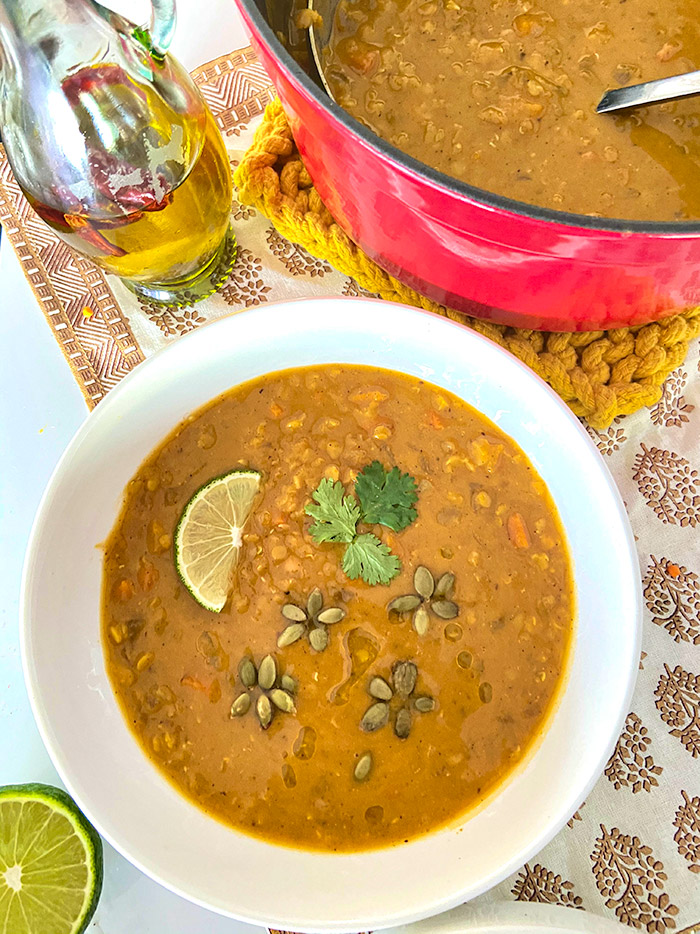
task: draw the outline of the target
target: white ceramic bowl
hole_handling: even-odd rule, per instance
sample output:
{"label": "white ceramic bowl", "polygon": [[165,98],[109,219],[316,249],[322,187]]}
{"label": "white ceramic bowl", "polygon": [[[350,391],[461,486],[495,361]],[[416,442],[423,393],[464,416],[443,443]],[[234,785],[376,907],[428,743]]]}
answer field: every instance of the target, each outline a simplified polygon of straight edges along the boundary
{"label": "white ceramic bowl", "polygon": [[587,911],[573,911],[565,906],[522,902],[496,902],[486,905],[481,905],[475,909],[468,903],[434,918],[390,930],[386,934],[629,934],[629,929],[616,921]]}
{"label": "white ceramic bowl", "polygon": [[[26,561],[23,590],[23,656],[28,690],[40,730],[61,778],[100,832],[137,867],[179,894],[225,915],[289,930],[317,932],[372,930],[427,917],[484,892],[529,859],[559,830],[585,797],[606,762],[627,713],[640,653],[640,582],[632,538],[620,497],[590,438],[560,400],[529,369],[494,344],[458,324],[416,310],[369,300],[315,299],[258,308],[203,327],[156,354],[121,382],[86,420],[58,465],[39,509]],[[417,375],[454,392],[492,419],[522,447],[549,487],[565,527],[573,561],[578,612],[571,665],[562,699],[537,750],[479,812],[459,824],[398,847],[350,855],[327,855],[274,846],[230,830],[190,804],[150,765],[123,721],[106,675],[98,629],[102,553],[98,547],[114,524],[125,485],[151,450],[189,413],[234,384],[280,368],[325,362],[369,364]]]}

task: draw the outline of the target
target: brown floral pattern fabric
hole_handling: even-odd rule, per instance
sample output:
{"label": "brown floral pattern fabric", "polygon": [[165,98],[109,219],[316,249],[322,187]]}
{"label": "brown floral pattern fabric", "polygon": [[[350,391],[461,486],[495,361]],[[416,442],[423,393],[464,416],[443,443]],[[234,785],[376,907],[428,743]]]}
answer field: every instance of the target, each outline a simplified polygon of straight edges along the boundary
{"label": "brown floral pattern fabric", "polygon": [[511,891],[517,901],[524,901],[557,904],[567,907],[582,908],[582,899],[574,893],[574,884],[567,880],[563,880],[561,876],[538,864],[531,866],[527,863],[519,873]]}
{"label": "brown floral pattern fabric", "polygon": [[700,587],[697,574],[664,557],[658,560],[651,554],[650,563],[643,581],[646,605],[651,615],[651,622],[666,630],[675,642],[691,642],[696,645],[700,645]]}
{"label": "brown floral pattern fabric", "polygon": [[700,796],[690,797],[687,792],[682,791],[682,801],[675,815],[674,824],[677,830],[673,838],[678,847],[678,853],[688,861],[688,868],[691,872],[700,874]]}
{"label": "brown floral pattern fabric", "polygon": [[640,791],[649,791],[658,785],[657,777],[663,772],[663,767],[655,764],[653,757],[648,751],[652,741],[647,729],[637,715],[631,711],[627,718],[624,730],[617,742],[615,750],[606,767],[605,774],[616,790],[629,787],[634,794]]}
{"label": "brown floral pattern fabric", "polygon": [[[644,631],[637,686],[622,733],[600,779],[557,836],[531,860],[477,902],[530,901],[562,905],[607,916],[638,930],[660,934],[700,931],[700,495],[700,360],[697,341],[682,364],[670,376],[655,407],[614,421],[604,432],[588,431],[620,489],[635,535],[643,587]],[[30,212],[0,159],[0,215],[21,231],[28,248],[18,254],[91,407],[143,358],[202,324],[243,309],[275,301],[312,296],[373,296],[321,259],[283,238],[260,213],[233,200],[231,219],[239,243],[237,261],[220,292],[198,304],[169,309],[138,301],[119,281],[74,256]],[[232,166],[238,165],[273,92],[251,50],[242,50],[199,69],[195,75],[226,138]]]}
{"label": "brown floral pattern fabric", "polygon": [[[529,864],[477,901],[514,899],[567,901],[549,894],[555,889],[554,878],[569,881],[584,910],[603,914],[637,930],[662,934],[700,934],[700,628],[700,362],[697,344],[685,364],[674,372],[659,403],[651,410],[616,420],[606,431],[589,431],[620,489],[632,524],[639,559],[644,609],[643,649],[635,694],[621,735],[598,783],[564,828]],[[551,871],[552,885],[545,884]]]}

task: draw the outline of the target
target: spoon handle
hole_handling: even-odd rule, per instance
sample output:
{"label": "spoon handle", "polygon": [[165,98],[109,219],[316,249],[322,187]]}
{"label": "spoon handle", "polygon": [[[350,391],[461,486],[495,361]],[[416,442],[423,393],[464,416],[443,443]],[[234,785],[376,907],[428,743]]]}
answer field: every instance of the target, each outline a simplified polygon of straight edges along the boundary
{"label": "spoon handle", "polygon": [[684,74],[670,77],[635,85],[607,91],[596,108],[596,113],[605,113],[677,99],[700,95],[700,71],[695,71]]}

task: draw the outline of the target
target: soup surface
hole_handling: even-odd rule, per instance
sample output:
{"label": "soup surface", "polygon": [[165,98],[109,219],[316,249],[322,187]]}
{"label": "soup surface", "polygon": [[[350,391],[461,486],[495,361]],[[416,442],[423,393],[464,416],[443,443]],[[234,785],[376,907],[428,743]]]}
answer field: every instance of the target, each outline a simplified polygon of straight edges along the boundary
{"label": "soup surface", "polygon": [[[189,418],[150,456],[127,487],[123,511],[105,547],[103,635],[108,672],[125,715],[147,755],[189,799],[234,827],[272,841],[314,849],[352,851],[401,842],[442,825],[482,799],[517,763],[542,730],[564,673],[574,614],[569,559],[556,511],[544,485],[520,449],[499,429],[455,396],[411,376],[357,366],[323,366],[279,372],[237,387]],[[259,470],[263,482],[244,531],[230,599],[220,615],[202,608],[179,581],[171,543],[184,507],[201,485],[238,467]],[[322,489],[340,491],[346,499],[337,507],[362,509],[353,544],[325,542],[306,510]],[[391,580],[385,585],[352,578],[347,552],[367,546],[373,533],[381,542],[377,560]],[[259,713],[262,695],[273,698],[267,729]],[[375,493],[384,505],[374,514],[366,505]],[[382,483],[359,485],[371,475]]]}
{"label": "soup surface", "polygon": [[379,135],[430,166],[477,187],[518,200],[555,209],[612,218],[671,221],[700,218],[700,105],[697,98],[614,115],[597,115],[594,111],[605,90],[700,69],[700,35],[697,0],[505,0],[340,0],[323,69],[337,102]]}

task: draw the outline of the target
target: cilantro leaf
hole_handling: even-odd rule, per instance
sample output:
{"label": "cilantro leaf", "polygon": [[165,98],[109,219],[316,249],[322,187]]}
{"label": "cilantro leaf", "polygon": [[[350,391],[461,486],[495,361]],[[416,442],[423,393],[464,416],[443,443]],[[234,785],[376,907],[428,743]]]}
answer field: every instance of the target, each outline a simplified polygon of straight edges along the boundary
{"label": "cilantro leaf", "polygon": [[376,460],[358,475],[355,484],[355,491],[363,510],[363,521],[372,524],[382,524],[397,532],[407,527],[417,518],[417,512],[413,505],[417,500],[416,484],[414,478],[395,467],[388,471]]}
{"label": "cilantro leaf", "polygon": [[317,543],[330,542],[352,542],[356,533],[356,526],[360,516],[360,508],[354,497],[346,496],[344,487],[340,481],[333,481],[329,478],[323,478],[312,495],[314,502],[307,504],[304,511],[316,521],[310,527],[309,532]]}
{"label": "cilantro leaf", "polygon": [[343,571],[351,579],[361,578],[370,585],[387,584],[400,572],[401,563],[398,557],[392,554],[388,546],[381,542],[373,533],[366,533],[358,536],[346,548],[342,564]]}

